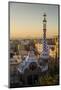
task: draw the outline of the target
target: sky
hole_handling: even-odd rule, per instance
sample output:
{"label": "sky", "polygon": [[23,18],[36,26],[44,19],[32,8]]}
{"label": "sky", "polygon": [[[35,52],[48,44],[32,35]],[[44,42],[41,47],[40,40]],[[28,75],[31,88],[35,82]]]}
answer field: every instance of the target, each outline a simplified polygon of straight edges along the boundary
{"label": "sky", "polygon": [[47,17],[46,15],[47,23],[46,34],[47,38],[52,37],[56,35],[58,35],[58,5],[54,5],[40,4],[23,3],[19,3],[11,2],[10,5],[10,38],[12,39],[27,38],[42,38],[43,36],[43,14],[46,13]]}

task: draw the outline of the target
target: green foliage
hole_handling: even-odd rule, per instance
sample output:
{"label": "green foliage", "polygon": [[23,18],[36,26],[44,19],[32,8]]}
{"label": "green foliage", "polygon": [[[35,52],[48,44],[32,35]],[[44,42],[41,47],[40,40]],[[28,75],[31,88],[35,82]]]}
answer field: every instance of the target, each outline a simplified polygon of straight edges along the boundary
{"label": "green foliage", "polygon": [[50,75],[44,75],[46,76],[41,76],[39,80],[40,84],[43,85],[54,85],[58,84],[58,75],[56,75],[53,77]]}
{"label": "green foliage", "polygon": [[39,81],[40,85],[55,85],[59,84],[59,63],[54,62],[57,60],[53,61],[53,59],[49,64],[49,68],[48,73],[45,74],[40,76]]}

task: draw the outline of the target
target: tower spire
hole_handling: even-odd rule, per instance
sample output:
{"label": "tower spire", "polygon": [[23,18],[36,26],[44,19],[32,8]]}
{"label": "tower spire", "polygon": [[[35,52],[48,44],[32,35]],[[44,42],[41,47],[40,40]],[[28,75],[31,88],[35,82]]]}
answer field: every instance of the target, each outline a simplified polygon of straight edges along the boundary
{"label": "tower spire", "polygon": [[[48,70],[48,64],[49,54],[49,50],[46,39],[46,29],[47,31],[46,26],[47,22],[46,17],[47,16],[45,12],[43,15],[43,49],[41,54],[40,55],[39,61],[41,66],[41,63],[43,68],[42,71],[44,70]],[[44,68],[43,66],[44,64]]]}
{"label": "tower spire", "polygon": [[46,39],[46,26],[47,22],[46,17],[46,13],[44,13],[43,18],[44,16],[43,23],[43,38]]}
{"label": "tower spire", "polygon": [[45,51],[47,51],[46,38],[46,26],[47,22],[46,17],[47,16],[45,12],[43,15],[44,20],[43,18],[43,51],[47,52]]}

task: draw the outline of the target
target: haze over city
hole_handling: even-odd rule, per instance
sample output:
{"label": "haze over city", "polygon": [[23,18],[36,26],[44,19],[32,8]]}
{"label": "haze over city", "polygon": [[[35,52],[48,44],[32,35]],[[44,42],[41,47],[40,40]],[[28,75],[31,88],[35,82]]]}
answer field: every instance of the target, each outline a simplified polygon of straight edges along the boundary
{"label": "haze over city", "polygon": [[49,38],[53,36],[58,35],[58,5],[54,6],[56,5],[45,5],[41,4],[43,5],[37,4],[31,4],[27,3],[29,4],[25,3],[27,4],[23,3],[10,3],[10,39],[14,39],[25,38],[41,38],[43,35],[43,17],[44,11],[46,13],[47,17],[47,38]]}

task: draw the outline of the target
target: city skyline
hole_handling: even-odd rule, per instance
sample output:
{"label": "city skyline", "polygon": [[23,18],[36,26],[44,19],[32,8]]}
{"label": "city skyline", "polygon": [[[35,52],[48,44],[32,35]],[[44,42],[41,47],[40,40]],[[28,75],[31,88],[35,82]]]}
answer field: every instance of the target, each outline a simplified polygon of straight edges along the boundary
{"label": "city skyline", "polygon": [[44,11],[47,15],[47,38],[57,35],[58,35],[58,5],[49,5],[37,4],[23,3],[10,3],[10,39],[14,39],[25,38],[42,38],[43,36],[43,17]]}

